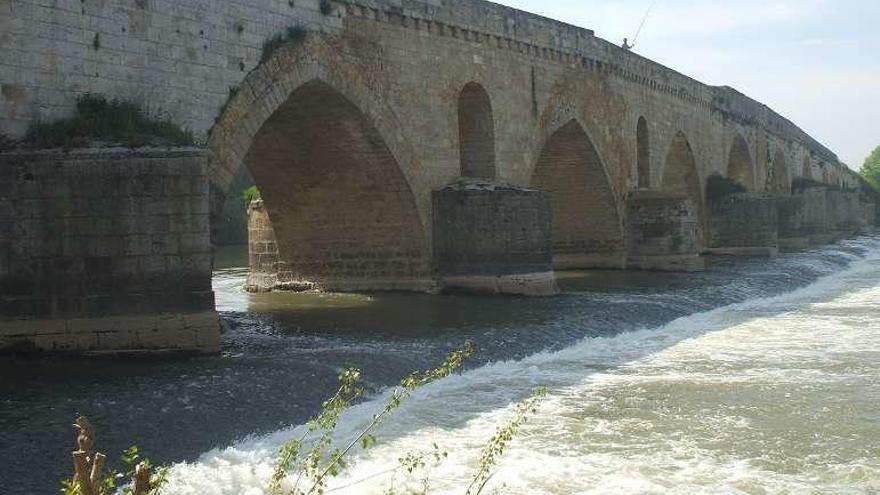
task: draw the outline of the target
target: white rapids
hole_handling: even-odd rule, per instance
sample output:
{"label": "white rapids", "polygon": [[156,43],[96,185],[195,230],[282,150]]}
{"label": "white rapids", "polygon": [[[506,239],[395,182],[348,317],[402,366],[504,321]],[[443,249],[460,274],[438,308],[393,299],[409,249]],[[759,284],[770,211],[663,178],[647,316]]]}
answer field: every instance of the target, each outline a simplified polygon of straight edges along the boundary
{"label": "white rapids", "polygon": [[[771,299],[753,300],[678,319],[665,326],[603,338],[589,338],[562,351],[536,354],[520,361],[499,362],[443,380],[419,391],[378,433],[379,445],[354,455],[352,466],[329,484],[328,494],[383,494],[394,478],[396,493],[411,493],[421,485],[417,477],[408,484],[402,473],[393,473],[400,457],[412,450],[429,450],[435,442],[449,457],[430,471],[431,494],[463,494],[476,469],[482,446],[511,416],[515,404],[540,385],[548,388],[548,396],[506,451],[486,493],[529,494],[880,494],[880,249],[874,241],[867,256],[805,288]],[[263,495],[280,443],[296,434],[296,428],[204,453],[197,462],[174,465],[167,495]],[[337,435],[340,443],[353,436],[385,402],[380,395],[351,409],[343,418]]]}

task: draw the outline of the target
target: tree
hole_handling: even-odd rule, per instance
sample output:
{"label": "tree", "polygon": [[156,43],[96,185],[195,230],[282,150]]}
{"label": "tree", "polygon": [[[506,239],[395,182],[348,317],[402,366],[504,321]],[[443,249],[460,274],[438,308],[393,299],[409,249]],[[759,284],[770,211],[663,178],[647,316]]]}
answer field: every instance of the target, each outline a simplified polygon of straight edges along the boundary
{"label": "tree", "polygon": [[880,190],[880,147],[878,145],[865,161],[860,172],[864,179],[876,189]]}

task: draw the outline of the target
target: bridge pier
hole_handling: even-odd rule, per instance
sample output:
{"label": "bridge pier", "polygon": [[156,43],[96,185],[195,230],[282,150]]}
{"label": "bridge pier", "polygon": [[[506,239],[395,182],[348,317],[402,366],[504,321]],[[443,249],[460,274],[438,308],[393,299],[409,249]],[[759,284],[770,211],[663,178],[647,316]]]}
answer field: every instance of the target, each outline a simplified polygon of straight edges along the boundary
{"label": "bridge pier", "polygon": [[705,270],[705,261],[700,255],[699,228],[700,223],[697,205],[687,197],[656,192],[637,192],[627,199],[630,239],[630,245],[627,266],[633,269],[662,271],[678,271],[691,272]]}
{"label": "bridge pier", "polygon": [[196,149],[154,150],[89,149],[70,152],[50,151],[0,153],[0,351],[44,350],[76,353],[189,351],[193,352],[216,352],[219,348],[219,326],[211,285],[211,256],[208,187],[204,152]]}
{"label": "bridge pier", "polygon": [[708,232],[706,253],[714,255],[747,256],[776,256],[779,252],[778,238],[779,226],[777,198],[771,195],[750,193],[734,193],[708,202]]}
{"label": "bridge pier", "polygon": [[484,182],[472,182],[448,186],[433,193],[433,229],[435,262],[442,290],[537,296],[556,295],[559,291],[553,269],[553,258],[550,202],[547,194],[540,191]]}

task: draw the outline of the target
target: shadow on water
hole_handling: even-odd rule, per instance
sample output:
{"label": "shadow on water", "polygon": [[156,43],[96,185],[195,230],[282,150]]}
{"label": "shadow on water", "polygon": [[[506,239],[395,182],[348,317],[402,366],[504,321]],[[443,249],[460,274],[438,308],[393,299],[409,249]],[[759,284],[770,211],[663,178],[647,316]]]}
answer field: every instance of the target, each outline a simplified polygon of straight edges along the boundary
{"label": "shadow on water", "polygon": [[[680,317],[745,300],[783,294],[839,270],[877,246],[875,241],[863,239],[824,249],[774,259],[720,260],[703,274],[667,274],[596,271],[562,275],[561,282],[567,293],[557,298],[541,299],[391,294],[351,295],[287,294],[244,295],[242,270],[219,271],[214,280],[220,307],[225,310],[221,356],[177,360],[101,359],[84,360],[60,357],[0,357],[0,429],[6,433],[0,452],[0,472],[12,494],[49,493],[56,489],[56,480],[70,474],[68,447],[73,445],[70,422],[78,413],[88,414],[99,429],[99,447],[112,456],[134,442],[165,462],[192,460],[211,448],[224,446],[246,436],[266,434],[306,420],[333,387],[337,370],[350,365],[362,367],[368,387],[374,390],[395,382],[401,375],[437,364],[449,350],[469,338],[477,346],[471,369],[491,362],[525,358],[541,351],[565,349],[587,337],[612,336],[629,331],[660,326]],[[534,377],[516,375],[494,381],[486,401],[474,406],[473,415],[508,398]],[[601,359],[595,363],[571,363],[573,376],[589,374],[592,365],[602,367]]]}

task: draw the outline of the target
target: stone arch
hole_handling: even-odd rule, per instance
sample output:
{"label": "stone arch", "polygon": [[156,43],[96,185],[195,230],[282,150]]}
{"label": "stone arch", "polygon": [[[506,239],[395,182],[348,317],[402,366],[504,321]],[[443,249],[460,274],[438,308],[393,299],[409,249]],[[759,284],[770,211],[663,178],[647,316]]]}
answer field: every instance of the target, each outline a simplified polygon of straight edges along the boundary
{"label": "stone arch", "polygon": [[289,44],[280,48],[269,61],[260,65],[248,74],[217,120],[210,132],[207,144],[208,158],[208,173],[211,184],[212,206],[216,212],[228,190],[233,178],[243,163],[256,133],[270,117],[290,96],[295,90],[312,81],[323,81],[356,106],[376,129],[398,164],[417,202],[423,230],[427,233],[430,227],[430,185],[425,174],[420,174],[421,163],[387,99],[368,77],[369,70],[351,70],[373,62],[359,55],[364,50],[347,49],[338,45],[341,41],[335,38],[328,40],[320,33],[310,32],[305,41],[298,44]]}
{"label": "stone arch", "polygon": [[638,119],[637,128],[637,161],[638,183],[639,189],[649,189],[651,185],[650,146],[650,139],[648,127],[646,119],[643,116]]}
{"label": "stone arch", "polygon": [[[693,150],[687,137],[683,132],[679,131],[673,138],[667,154],[662,174],[660,190],[667,194],[686,197],[692,201],[697,211],[700,229],[704,221],[704,212],[701,182]],[[701,235],[698,231],[698,239]]]}
{"label": "stone arch", "polygon": [[466,177],[489,179],[495,179],[496,175],[495,162],[495,141],[494,118],[491,101],[489,95],[481,85],[475,82],[470,82],[464,86],[459,95],[458,104],[459,141],[461,172],[461,176]]}
{"label": "stone arch", "polygon": [[553,238],[554,256],[557,268],[622,267],[624,260],[624,236],[616,198],[605,166],[596,147],[579,121],[572,119],[555,130],[545,142],[538,157],[531,181],[531,186],[549,193],[553,216]]}
{"label": "stone arch", "polygon": [[306,282],[328,290],[375,290],[419,287],[429,276],[429,253],[415,198],[397,161],[374,124],[359,107],[326,82],[312,80],[295,89],[262,124],[253,136],[244,159],[260,190],[275,233],[279,258],[278,277],[281,282]]}
{"label": "stone arch", "polygon": [[748,145],[742,135],[736,134],[728,154],[727,173],[727,177],[736,181],[751,191],[755,188],[754,171],[754,167]]}
{"label": "stone arch", "polygon": [[785,155],[782,149],[778,149],[773,159],[772,166],[772,178],[769,189],[772,192],[778,194],[789,194],[791,191],[791,180],[789,176]]}

